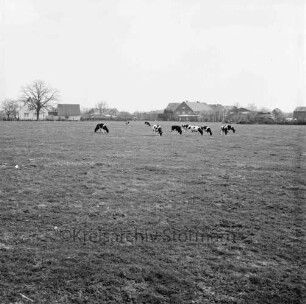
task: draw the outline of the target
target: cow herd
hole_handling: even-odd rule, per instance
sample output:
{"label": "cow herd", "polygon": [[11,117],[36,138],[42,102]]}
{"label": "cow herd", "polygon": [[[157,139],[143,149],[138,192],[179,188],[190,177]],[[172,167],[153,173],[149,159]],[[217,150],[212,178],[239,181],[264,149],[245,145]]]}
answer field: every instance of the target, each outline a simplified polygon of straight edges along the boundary
{"label": "cow herd", "polygon": [[[204,132],[205,132],[211,136],[213,135],[211,128],[208,126],[195,126],[188,124],[184,124],[182,125],[172,125],[171,128],[171,132],[176,132],[180,134],[180,136],[183,132],[200,133],[202,136]],[[162,127],[158,124],[155,124],[151,125],[151,123],[147,121],[145,121],[145,125],[152,127],[153,133],[158,133],[161,137],[163,133]],[[233,131],[234,134],[235,132],[235,128],[231,125],[222,125],[220,129],[220,134],[223,135],[227,135],[229,131]],[[94,132],[95,132],[99,131],[109,133],[109,130],[106,124],[102,123],[100,123],[96,125]],[[126,125],[130,124],[126,121]]]}

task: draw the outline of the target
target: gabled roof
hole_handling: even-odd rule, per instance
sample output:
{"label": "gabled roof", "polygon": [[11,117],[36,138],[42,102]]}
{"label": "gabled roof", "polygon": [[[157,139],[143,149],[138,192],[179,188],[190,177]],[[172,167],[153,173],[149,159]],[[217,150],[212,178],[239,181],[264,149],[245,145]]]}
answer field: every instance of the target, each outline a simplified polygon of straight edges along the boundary
{"label": "gabled roof", "polygon": [[175,111],[181,103],[169,103],[166,108],[166,110],[171,111]]}
{"label": "gabled roof", "polygon": [[297,107],[294,111],[294,112],[297,111],[306,112],[306,107]]}
{"label": "gabled roof", "polygon": [[187,105],[195,112],[213,112],[213,110],[208,104],[199,102],[186,102]]}
{"label": "gabled roof", "polygon": [[80,105],[78,104],[58,104],[58,116],[80,116]]}

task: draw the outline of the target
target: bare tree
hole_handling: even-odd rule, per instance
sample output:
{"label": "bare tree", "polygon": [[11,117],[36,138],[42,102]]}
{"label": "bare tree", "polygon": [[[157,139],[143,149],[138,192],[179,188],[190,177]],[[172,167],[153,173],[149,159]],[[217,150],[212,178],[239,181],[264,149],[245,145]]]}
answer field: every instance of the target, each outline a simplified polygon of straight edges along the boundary
{"label": "bare tree", "polygon": [[2,107],[6,115],[8,120],[10,120],[12,118],[16,118],[17,115],[18,103],[16,100],[9,99],[5,99],[2,103]]}
{"label": "bare tree", "polygon": [[45,82],[41,80],[36,80],[38,81],[35,81],[31,84],[22,88],[22,95],[20,99],[20,101],[24,102],[25,106],[26,104],[28,105],[30,109],[32,109],[36,111],[36,119],[39,120],[39,115],[41,110],[45,108],[47,108],[53,105],[53,102],[58,100],[59,99],[59,95],[58,90],[55,89],[48,86]]}
{"label": "bare tree", "polygon": [[100,102],[96,104],[96,108],[99,112],[100,118],[102,115],[108,107],[108,106],[107,102],[103,101]]}

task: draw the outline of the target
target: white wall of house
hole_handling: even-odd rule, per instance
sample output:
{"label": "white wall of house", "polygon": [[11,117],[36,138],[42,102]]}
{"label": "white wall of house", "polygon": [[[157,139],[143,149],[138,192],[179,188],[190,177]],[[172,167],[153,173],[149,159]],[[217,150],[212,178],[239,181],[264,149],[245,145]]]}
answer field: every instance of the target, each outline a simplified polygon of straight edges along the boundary
{"label": "white wall of house", "polygon": [[[35,120],[37,119],[36,112],[35,110],[30,110],[28,106],[29,105],[25,105],[19,109],[18,116],[20,120]],[[48,111],[45,109],[43,109],[40,111],[39,120],[45,120],[48,115]]]}

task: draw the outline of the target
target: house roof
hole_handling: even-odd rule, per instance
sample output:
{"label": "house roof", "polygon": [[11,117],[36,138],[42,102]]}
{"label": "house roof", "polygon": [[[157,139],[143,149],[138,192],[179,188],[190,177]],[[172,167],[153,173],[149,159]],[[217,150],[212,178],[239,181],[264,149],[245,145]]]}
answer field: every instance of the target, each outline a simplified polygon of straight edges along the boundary
{"label": "house roof", "polygon": [[230,110],[235,107],[233,106],[223,106],[228,112]]}
{"label": "house roof", "polygon": [[223,106],[220,104],[209,104],[210,108],[211,108],[215,111],[221,111],[225,109],[224,106]]}
{"label": "house roof", "polygon": [[169,103],[166,108],[166,110],[173,111],[175,111],[181,103]]}
{"label": "house roof", "polygon": [[186,102],[187,105],[195,112],[213,112],[213,110],[208,104],[199,102]]}
{"label": "house roof", "polygon": [[237,111],[240,112],[251,112],[251,111],[245,108],[238,108]]}
{"label": "house roof", "polygon": [[58,116],[80,116],[80,105],[78,104],[58,104]]}
{"label": "house roof", "polygon": [[297,107],[294,111],[294,112],[298,111],[302,112],[306,112],[306,107]]}

